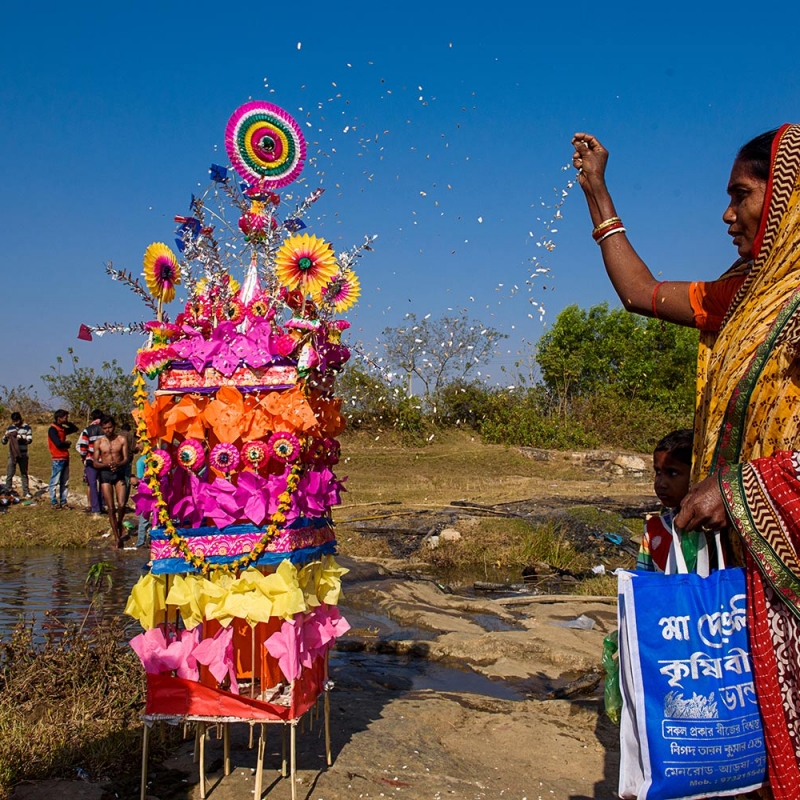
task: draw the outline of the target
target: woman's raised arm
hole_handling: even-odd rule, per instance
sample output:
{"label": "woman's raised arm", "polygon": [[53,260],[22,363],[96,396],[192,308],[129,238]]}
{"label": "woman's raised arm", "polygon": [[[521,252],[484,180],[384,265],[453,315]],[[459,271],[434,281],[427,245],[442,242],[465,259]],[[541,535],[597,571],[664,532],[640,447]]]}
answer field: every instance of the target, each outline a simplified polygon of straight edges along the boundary
{"label": "woman's raised arm", "polygon": [[573,164],[579,171],[578,180],[585,195],[595,231],[594,235],[599,244],[606,269],[613,286],[625,308],[629,311],[647,316],[652,316],[694,328],[694,316],[689,297],[689,283],[674,281],[661,282],[656,279],[629,242],[625,232],[619,232],[618,214],[605,182],[605,171],[609,153],[593,135],[578,132],[571,141],[574,147]]}

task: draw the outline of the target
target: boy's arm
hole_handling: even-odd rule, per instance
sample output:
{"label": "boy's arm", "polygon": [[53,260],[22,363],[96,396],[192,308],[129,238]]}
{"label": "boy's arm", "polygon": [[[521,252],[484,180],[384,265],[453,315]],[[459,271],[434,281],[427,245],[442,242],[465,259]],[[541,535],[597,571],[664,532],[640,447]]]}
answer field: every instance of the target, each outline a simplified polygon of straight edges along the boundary
{"label": "boy's arm", "polygon": [[26,424],[18,433],[18,437],[28,444],[32,444],[33,437],[32,430],[30,426]]}
{"label": "boy's arm", "polygon": [[123,465],[128,463],[129,457],[127,441],[123,436],[122,451],[122,458],[121,462]]}

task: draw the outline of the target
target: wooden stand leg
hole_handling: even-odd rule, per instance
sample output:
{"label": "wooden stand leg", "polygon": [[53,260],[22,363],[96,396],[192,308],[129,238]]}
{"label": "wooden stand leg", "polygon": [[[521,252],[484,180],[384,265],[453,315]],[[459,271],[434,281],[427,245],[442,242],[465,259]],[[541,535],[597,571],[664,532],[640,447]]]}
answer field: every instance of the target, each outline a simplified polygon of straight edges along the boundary
{"label": "wooden stand leg", "polygon": [[147,792],[147,778],[148,752],[150,732],[150,726],[145,722],[143,733],[142,763],[141,770],[141,779],[140,800],[146,800]]}
{"label": "wooden stand leg", "polygon": [[254,724],[252,721],[250,724],[248,749],[253,749],[254,741]]}
{"label": "wooden stand leg", "polygon": [[205,773],[205,755],[206,723],[198,723],[200,730],[199,753],[199,776],[200,796],[201,800],[205,800],[206,796]]}
{"label": "wooden stand leg", "polygon": [[291,727],[290,764],[291,776],[291,799],[296,800],[296,725],[293,723]]}
{"label": "wooden stand leg", "polygon": [[287,775],[287,769],[286,746],[286,722],[281,725],[281,756],[282,760],[281,769],[281,776],[286,779]]}
{"label": "wooden stand leg", "polygon": [[228,776],[231,770],[230,751],[230,723],[224,723],[223,728],[223,748],[224,770],[224,775]]}
{"label": "wooden stand leg", "polygon": [[324,699],[324,723],[325,737],[326,759],[328,767],[332,765],[330,728],[330,704],[329,693],[325,690]]}
{"label": "wooden stand leg", "polygon": [[266,725],[262,723],[260,726],[260,732],[258,749],[256,773],[254,792],[254,800],[260,800],[262,792],[263,782],[263,771],[266,741]]}
{"label": "wooden stand leg", "polygon": [[195,724],[195,738],[194,743],[192,760],[195,765],[199,762],[200,744],[200,739],[201,723],[197,722]]}

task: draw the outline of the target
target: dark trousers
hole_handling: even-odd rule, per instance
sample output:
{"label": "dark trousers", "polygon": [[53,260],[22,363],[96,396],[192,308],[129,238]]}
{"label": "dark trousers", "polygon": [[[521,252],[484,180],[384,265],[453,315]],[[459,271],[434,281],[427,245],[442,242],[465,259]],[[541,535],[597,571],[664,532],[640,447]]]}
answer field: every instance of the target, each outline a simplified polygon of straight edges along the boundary
{"label": "dark trousers", "polygon": [[89,489],[89,494],[90,510],[95,513],[100,513],[102,504],[100,495],[98,491],[98,482],[99,470],[95,469],[91,463],[87,462],[84,465],[84,476]]}
{"label": "dark trousers", "polygon": [[5,486],[6,490],[10,491],[12,487],[12,480],[18,465],[21,477],[22,489],[22,496],[29,494],[28,461],[28,456],[21,456],[15,457],[9,454],[8,459]]}

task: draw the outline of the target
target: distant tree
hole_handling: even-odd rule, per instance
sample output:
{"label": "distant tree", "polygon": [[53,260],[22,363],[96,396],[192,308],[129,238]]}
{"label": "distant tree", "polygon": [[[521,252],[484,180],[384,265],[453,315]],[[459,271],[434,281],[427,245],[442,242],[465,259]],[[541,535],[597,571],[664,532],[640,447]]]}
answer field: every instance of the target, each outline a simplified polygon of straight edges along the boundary
{"label": "distant tree", "polygon": [[471,370],[489,361],[494,354],[498,342],[507,336],[470,318],[463,310],[460,314],[445,315],[432,320],[429,315],[421,319],[412,313],[405,316],[404,325],[396,328],[386,328],[383,332],[383,342],[389,363],[406,377],[406,397],[414,396],[413,383],[415,376],[423,384],[423,398],[431,403],[446,384],[455,381],[468,381],[471,376]]}
{"label": "distant tree", "polygon": [[98,408],[122,421],[129,418],[134,405],[132,377],[115,360],[103,363],[100,371],[79,364],[79,360],[72,348],[68,348],[69,364],[69,372],[63,371],[64,359],[57,357],[57,366],[51,366],[51,372],[41,377],[53,397],[62,399],[76,418],[87,420],[91,409]]}
{"label": "distant tree", "polygon": [[40,400],[32,385],[27,386],[21,385],[10,387],[0,384],[0,417],[5,417],[16,411],[20,412],[27,422],[44,422],[49,413],[49,408],[44,402]]}
{"label": "distant tree", "polygon": [[634,315],[620,308],[611,311],[605,303],[584,310],[575,305],[568,306],[558,316],[552,327],[538,341],[536,358],[543,383],[563,414],[573,399],[599,393],[612,393],[622,398],[639,398],[670,410],[689,410],[693,407],[698,335],[696,330]]}

